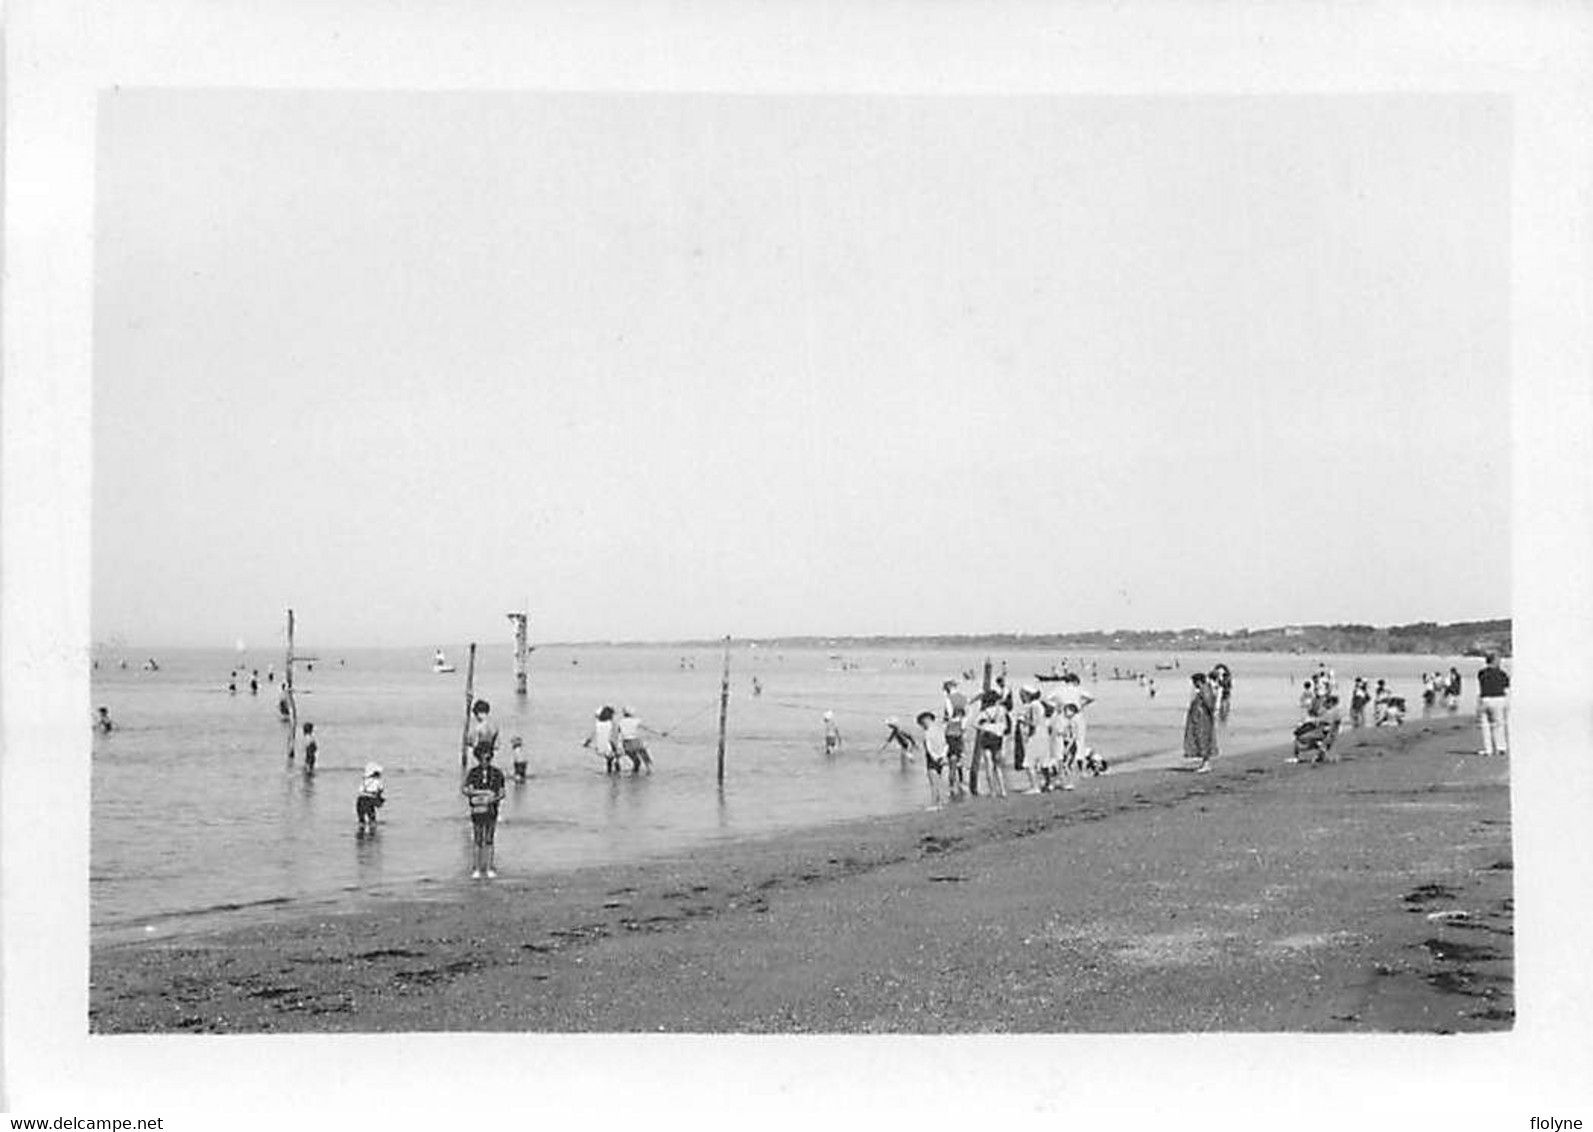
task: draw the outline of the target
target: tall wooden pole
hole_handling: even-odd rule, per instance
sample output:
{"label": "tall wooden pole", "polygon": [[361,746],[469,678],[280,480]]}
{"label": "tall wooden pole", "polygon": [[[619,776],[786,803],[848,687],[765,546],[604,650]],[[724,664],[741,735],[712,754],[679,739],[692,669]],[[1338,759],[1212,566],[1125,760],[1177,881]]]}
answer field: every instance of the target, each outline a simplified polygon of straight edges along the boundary
{"label": "tall wooden pole", "polygon": [[296,738],[298,731],[298,721],[293,684],[294,662],[294,634],[295,620],[293,611],[290,607],[287,611],[287,644],[286,648],[284,688],[289,710],[289,732],[287,754],[289,761],[296,757]]}
{"label": "tall wooden pole", "polygon": [[527,654],[528,613],[524,612],[508,613],[508,618],[514,626],[515,634],[514,657],[514,674],[515,694],[522,697],[528,695]]}
{"label": "tall wooden pole", "polygon": [[471,643],[469,647],[464,697],[464,719],[461,743],[461,770],[463,776],[468,766],[472,709],[474,701],[473,692],[473,684],[476,648],[476,643]]}
{"label": "tall wooden pole", "polygon": [[729,673],[731,637],[727,635],[725,641],[720,703],[717,757],[717,782],[722,786],[724,780],[727,712],[729,689]]}

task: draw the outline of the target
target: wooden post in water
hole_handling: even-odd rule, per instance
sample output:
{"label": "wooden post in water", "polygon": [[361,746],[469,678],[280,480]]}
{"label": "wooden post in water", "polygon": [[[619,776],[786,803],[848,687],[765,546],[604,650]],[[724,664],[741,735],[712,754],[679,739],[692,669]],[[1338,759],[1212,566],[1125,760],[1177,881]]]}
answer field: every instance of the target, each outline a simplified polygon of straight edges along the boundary
{"label": "wooden post in water", "polygon": [[461,771],[462,775],[468,770],[468,755],[470,746],[472,709],[474,700],[473,693],[473,683],[476,648],[476,644],[472,642],[469,646],[464,697],[465,702],[461,746]]}
{"label": "wooden post in water", "polygon": [[727,634],[725,641],[720,703],[717,757],[717,782],[721,787],[724,780],[727,712],[729,689],[729,673],[731,637]]}
{"label": "wooden post in water", "polygon": [[528,614],[524,612],[512,612],[506,615],[514,627],[515,636],[514,655],[514,672],[515,694],[522,697],[528,695],[527,653]]}
{"label": "wooden post in water", "polygon": [[293,611],[290,607],[287,611],[287,640],[285,660],[284,691],[289,709],[289,733],[287,749],[287,756],[290,761],[296,757],[296,738],[298,731],[298,720],[293,685],[294,660],[294,632],[295,620]]}

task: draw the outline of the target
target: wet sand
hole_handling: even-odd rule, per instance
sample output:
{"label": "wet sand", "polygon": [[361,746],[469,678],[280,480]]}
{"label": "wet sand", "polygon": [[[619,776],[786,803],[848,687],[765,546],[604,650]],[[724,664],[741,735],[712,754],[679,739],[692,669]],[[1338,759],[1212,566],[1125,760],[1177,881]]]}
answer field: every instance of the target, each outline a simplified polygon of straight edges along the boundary
{"label": "wet sand", "polygon": [[205,936],[98,946],[91,955],[90,1030],[96,1033],[422,1032],[442,1031],[785,1033],[1354,1032],[1506,1031],[1514,1022],[1513,912],[1508,760],[1477,757],[1469,716],[1343,734],[1337,764],[1286,765],[1286,747],[1221,759],[1207,776],[1175,765],[1085,780],[1075,792],[968,801],[940,811],[866,820],[713,847],[645,865],[597,868],[551,877],[473,882],[463,877],[439,898],[400,900],[345,914],[312,913]]}

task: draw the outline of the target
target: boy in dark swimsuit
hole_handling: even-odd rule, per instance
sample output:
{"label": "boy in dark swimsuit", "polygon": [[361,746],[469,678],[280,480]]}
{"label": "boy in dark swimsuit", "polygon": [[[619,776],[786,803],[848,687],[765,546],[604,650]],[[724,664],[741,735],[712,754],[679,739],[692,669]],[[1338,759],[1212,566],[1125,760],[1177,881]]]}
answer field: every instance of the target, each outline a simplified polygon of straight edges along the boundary
{"label": "boy in dark swimsuit", "polygon": [[494,752],[492,744],[478,745],[475,751],[476,764],[466,775],[461,792],[469,801],[473,832],[473,867],[471,875],[473,879],[495,878],[495,830],[499,805],[505,794],[505,776],[492,763]]}

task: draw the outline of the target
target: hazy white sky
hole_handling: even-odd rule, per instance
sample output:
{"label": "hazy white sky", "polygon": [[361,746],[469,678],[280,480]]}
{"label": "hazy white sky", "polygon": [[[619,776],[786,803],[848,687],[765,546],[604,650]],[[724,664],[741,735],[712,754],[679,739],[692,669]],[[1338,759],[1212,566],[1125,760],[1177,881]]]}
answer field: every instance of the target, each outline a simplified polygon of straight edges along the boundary
{"label": "hazy white sky", "polygon": [[100,99],[94,383],[94,636],[164,644],[267,643],[292,604],[312,640],[349,645],[508,639],[503,613],[528,599],[536,640],[951,632],[1481,618],[1509,615],[1509,232],[1511,128],[1507,101],[1478,96],[1172,97],[965,97],[311,93],[121,90]]}

